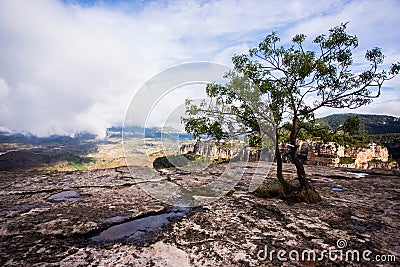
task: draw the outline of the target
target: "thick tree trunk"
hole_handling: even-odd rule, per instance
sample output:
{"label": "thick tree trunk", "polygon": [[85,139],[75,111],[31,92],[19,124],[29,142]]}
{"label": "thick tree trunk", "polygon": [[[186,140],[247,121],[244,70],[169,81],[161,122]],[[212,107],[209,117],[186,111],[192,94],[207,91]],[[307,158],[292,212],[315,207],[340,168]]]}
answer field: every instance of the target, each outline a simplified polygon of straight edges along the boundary
{"label": "thick tree trunk", "polygon": [[[295,147],[291,147],[291,159],[296,168],[297,172],[297,177],[299,182],[300,188],[301,189],[308,189],[310,188],[310,184],[308,182],[306,178],[306,174],[305,169],[303,164],[299,159],[297,155],[297,148],[294,144]],[[293,145],[292,142],[291,145]]]}
{"label": "thick tree trunk", "polygon": [[298,120],[297,116],[294,116],[293,121],[292,129],[290,137],[290,154],[292,163],[295,165],[297,172],[297,176],[299,183],[300,187],[300,191],[302,189],[309,189],[311,188],[306,178],[306,174],[305,169],[303,164],[299,159],[297,155],[297,143],[296,143],[298,127]]}

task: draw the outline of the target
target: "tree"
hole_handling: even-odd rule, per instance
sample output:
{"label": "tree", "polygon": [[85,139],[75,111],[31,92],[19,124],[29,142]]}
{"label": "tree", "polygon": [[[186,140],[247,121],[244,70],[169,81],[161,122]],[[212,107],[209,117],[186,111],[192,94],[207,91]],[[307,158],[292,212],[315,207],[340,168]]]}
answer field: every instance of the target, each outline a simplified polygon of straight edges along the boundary
{"label": "tree", "polygon": [[[397,75],[400,69],[400,63],[392,64],[389,70],[380,70],[384,57],[380,48],[376,47],[366,52],[365,58],[370,64],[369,68],[361,72],[353,72],[351,68],[353,63],[352,52],[358,45],[358,40],[356,36],[350,35],[346,32],[346,24],[342,24],[329,30],[328,35],[322,34],[315,38],[311,44],[306,42],[306,36],[302,33],[293,37],[291,45],[286,47],[279,44],[280,40],[275,32],[266,36],[264,40],[260,42],[257,48],[250,49],[248,54],[237,55],[232,58],[234,70],[226,75],[231,81],[225,85],[212,83],[207,85],[206,89],[208,96],[216,100],[207,106],[203,103],[199,105],[195,105],[188,101],[187,106],[187,117],[183,119],[186,130],[197,136],[205,134],[222,138],[226,133],[223,129],[224,118],[234,116],[244,125],[242,129],[258,137],[263,127],[260,122],[268,121],[268,117],[264,118],[263,113],[257,110],[263,106],[259,103],[251,106],[256,96],[266,98],[264,105],[270,108],[275,123],[274,132],[276,139],[275,157],[277,164],[277,177],[281,183],[286,194],[295,194],[305,196],[305,201],[315,201],[319,199],[315,191],[308,181],[304,167],[298,156],[298,137],[300,133],[312,127],[314,119],[314,112],[323,107],[354,109],[368,104],[375,98],[380,96],[383,83]],[[278,143],[283,141],[286,132],[290,158],[297,171],[298,186],[291,184],[284,178],[282,170],[282,155],[278,148]],[[258,89],[260,93],[252,93],[250,99],[242,96],[247,91],[256,92]],[[306,50],[310,46],[315,46],[314,50]]]}
{"label": "tree", "polygon": [[342,127],[341,128],[343,129],[344,133],[349,133],[347,134],[353,135],[357,133],[359,131],[360,127],[360,122],[361,122],[358,116],[352,116],[348,118],[347,118]]}

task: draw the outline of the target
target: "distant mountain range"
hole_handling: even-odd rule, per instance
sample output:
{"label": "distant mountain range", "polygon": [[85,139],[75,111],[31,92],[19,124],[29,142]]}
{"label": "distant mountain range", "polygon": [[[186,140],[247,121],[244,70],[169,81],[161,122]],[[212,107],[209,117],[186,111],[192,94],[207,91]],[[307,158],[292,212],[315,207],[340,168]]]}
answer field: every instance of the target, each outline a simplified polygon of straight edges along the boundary
{"label": "distant mountain range", "polygon": [[[192,140],[192,135],[185,133],[180,133],[171,128],[159,128],[155,127],[151,128],[133,127],[112,127],[107,130],[107,137],[103,140],[98,140],[95,135],[84,133],[79,134],[73,137],[55,135],[47,137],[38,137],[30,135],[15,133],[0,132],[0,170],[12,170],[27,169],[49,165],[53,165],[59,162],[66,162],[78,169],[87,163],[97,160],[87,156],[99,152],[99,144],[114,146],[115,149],[120,149],[120,144],[118,141],[122,136],[123,129],[126,138],[142,138],[159,139],[161,138],[170,142],[176,142],[176,140]],[[361,122],[360,132],[367,134],[374,140],[378,141],[389,149],[389,153],[400,163],[400,118],[382,115],[346,114],[335,114],[329,116],[317,119],[317,122],[322,126],[326,126],[333,130],[337,129],[341,125],[351,116],[358,116]]]}
{"label": "distant mountain range", "polygon": [[318,123],[322,126],[328,126],[330,130],[335,130],[345,122],[349,117],[353,116],[357,116],[361,121],[360,126],[360,133],[371,134],[379,134],[400,133],[400,118],[391,116],[383,115],[370,115],[362,114],[348,113],[346,114],[335,114],[320,118],[316,119],[317,123]]}
{"label": "distant mountain range", "polygon": [[124,131],[125,137],[138,138],[153,138],[176,139],[193,139],[192,135],[187,133],[178,133],[175,129],[171,128],[151,127],[145,128],[137,126],[132,126],[128,127],[112,127],[107,129],[107,138],[122,138],[122,131]]}
{"label": "distant mountain range", "polygon": [[38,137],[30,134],[14,133],[4,132],[0,131],[0,143],[16,143],[27,144],[38,145],[54,143],[68,145],[68,144],[72,145],[82,141],[93,140],[96,138],[96,135],[87,133],[80,133],[75,135],[74,137],[62,135],[53,135],[45,137]]}

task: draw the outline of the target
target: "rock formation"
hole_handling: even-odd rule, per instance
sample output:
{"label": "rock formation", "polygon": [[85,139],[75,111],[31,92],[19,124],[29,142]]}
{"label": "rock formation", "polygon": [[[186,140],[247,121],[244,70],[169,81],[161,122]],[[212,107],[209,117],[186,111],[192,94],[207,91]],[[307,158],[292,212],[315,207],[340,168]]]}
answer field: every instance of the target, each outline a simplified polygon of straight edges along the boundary
{"label": "rock formation", "polygon": [[[327,166],[365,169],[378,168],[384,168],[391,169],[399,167],[397,163],[389,160],[388,148],[372,143],[365,147],[347,147],[331,142],[327,143],[323,143],[306,140],[298,140],[299,157],[305,164]],[[241,150],[236,149],[235,146],[229,146],[225,144],[218,144],[214,142],[199,142],[195,144],[183,144],[180,149],[180,154],[193,153],[213,159],[225,159],[236,158],[242,160],[253,161],[264,160],[268,157],[272,157],[273,153],[266,153],[269,151],[246,147]],[[281,143],[280,149],[284,157],[284,161],[289,161],[285,156],[289,148],[287,143]]]}
{"label": "rock formation", "polygon": [[318,142],[303,141],[299,145],[300,149],[299,151],[300,155],[306,155],[305,163],[312,165],[321,165],[337,167],[342,167],[366,169],[377,168],[396,168],[397,166],[396,162],[389,161],[389,154],[387,148],[373,143],[369,144],[367,147],[345,147],[331,142],[327,144],[318,143]]}
{"label": "rock formation", "polygon": [[250,161],[251,162],[255,161],[264,160],[273,161],[273,153],[267,149],[262,150],[246,146],[242,149],[240,145],[236,146],[231,144],[229,145],[222,143],[218,144],[214,142],[198,142],[194,144],[183,144],[180,149],[180,154],[194,153],[202,156],[207,157],[213,160],[222,159],[227,159],[234,158],[238,160]]}
{"label": "rock formation", "polygon": [[199,143],[191,144],[183,144],[180,149],[180,154],[194,153],[203,156],[207,157],[211,159],[228,159],[233,157],[234,155],[234,151],[228,146],[218,145],[214,142],[197,142]]}

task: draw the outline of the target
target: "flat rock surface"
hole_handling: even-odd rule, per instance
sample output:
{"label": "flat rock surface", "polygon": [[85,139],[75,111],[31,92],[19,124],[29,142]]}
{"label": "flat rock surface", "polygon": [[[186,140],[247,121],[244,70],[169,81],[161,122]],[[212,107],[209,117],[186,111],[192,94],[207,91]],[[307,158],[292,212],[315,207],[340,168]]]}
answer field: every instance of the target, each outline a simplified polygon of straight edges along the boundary
{"label": "flat rock surface", "polygon": [[[400,252],[400,177],[397,171],[359,171],[313,166],[307,166],[307,172],[312,183],[324,200],[318,204],[288,203],[278,199],[262,199],[248,192],[249,181],[259,170],[250,165],[246,169],[243,179],[236,185],[233,196],[224,196],[212,203],[205,206],[189,210],[183,215],[170,220],[159,230],[147,233],[152,238],[145,238],[144,242],[129,242],[129,238],[111,242],[94,242],[92,238],[110,227],[150,216],[171,212],[171,207],[147,195],[137,184],[143,177],[132,177],[127,168],[119,168],[91,171],[80,171],[63,173],[34,171],[0,172],[0,266],[345,266],[395,266],[399,264]],[[188,174],[177,170],[165,170],[160,178],[183,185],[187,184],[194,185],[206,183],[224,172],[224,165],[216,165],[199,175]],[[319,252],[341,248],[344,254],[348,250],[360,251],[360,260],[330,260],[327,255],[318,261]],[[317,260],[282,261],[276,256],[279,250],[287,251],[284,257],[288,258],[290,250],[297,250],[300,254],[305,250],[316,250]],[[372,251],[369,257],[373,261],[376,255],[395,255],[396,262],[377,262],[362,260],[361,253],[366,250]],[[291,165],[285,165],[284,175],[294,179],[295,171]],[[264,183],[274,183],[274,174],[272,170]],[[339,240],[346,243],[344,247],[337,247]],[[269,258],[271,250],[277,251]]]}

